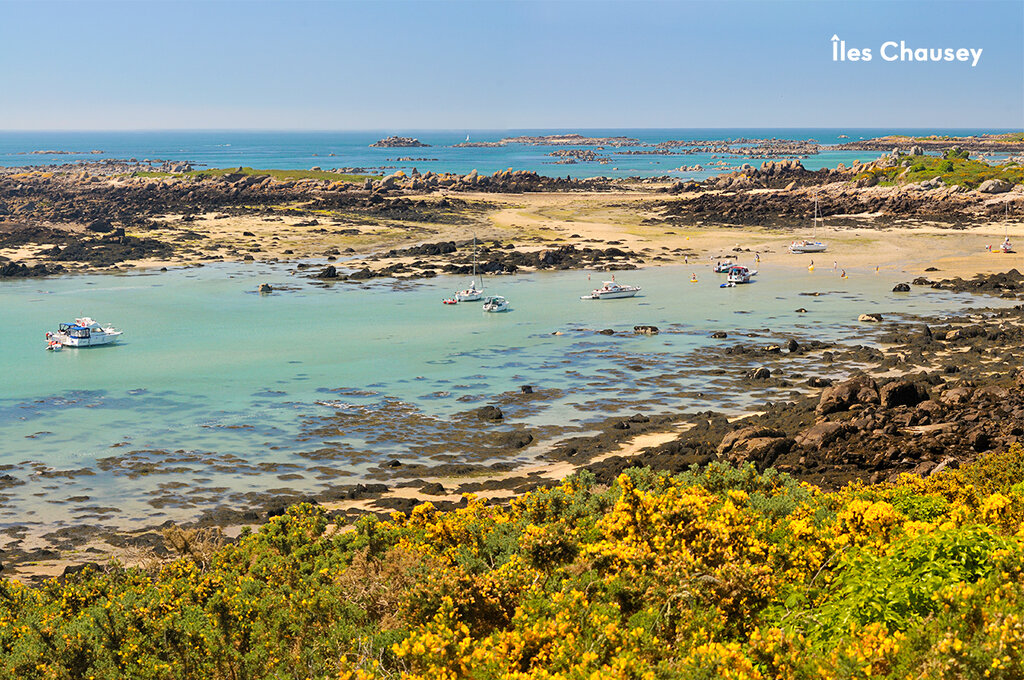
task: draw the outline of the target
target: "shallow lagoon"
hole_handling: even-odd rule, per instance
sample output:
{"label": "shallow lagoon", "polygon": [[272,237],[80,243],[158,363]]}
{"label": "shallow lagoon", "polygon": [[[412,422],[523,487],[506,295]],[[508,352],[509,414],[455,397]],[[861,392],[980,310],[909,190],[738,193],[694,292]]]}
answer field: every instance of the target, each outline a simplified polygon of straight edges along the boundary
{"label": "shallow lagoon", "polygon": [[[0,525],[76,523],[87,519],[123,525],[189,518],[220,503],[245,504],[246,493],[282,489],[309,491],[361,479],[389,458],[425,462],[531,461],[557,433],[617,414],[715,408],[739,411],[771,396],[767,391],[737,385],[714,374],[708,352],[749,332],[762,344],[783,338],[866,342],[881,329],[854,322],[859,313],[928,315],[958,312],[974,297],[915,287],[911,294],[891,293],[897,275],[854,272],[844,280],[833,270],[762,261],[757,283],[724,290],[708,265],[658,267],[617,274],[618,281],[644,287],[636,299],[580,301],[607,274],[580,272],[541,273],[487,279],[488,292],[508,296],[514,309],[506,314],[485,314],[478,303],[444,306],[439,300],[467,282],[462,278],[323,285],[279,264],[223,264],[153,273],[79,276],[0,283],[0,376],[0,467],[22,484],[3,489]],[[117,346],[45,352],[44,331],[82,314],[122,327],[126,334]],[[520,450],[505,450],[482,441],[480,432],[528,428],[540,443]],[[507,422],[486,426],[465,413],[486,403],[502,403]],[[797,367],[806,375],[831,374],[812,354]],[[634,324],[658,325],[663,332],[653,337],[632,335]],[[525,383],[538,389],[538,398],[524,402],[512,398]],[[268,296],[254,292],[263,281],[279,289]],[[729,340],[710,340],[713,330],[728,331]],[[609,337],[593,332],[607,327],[617,332]]]}

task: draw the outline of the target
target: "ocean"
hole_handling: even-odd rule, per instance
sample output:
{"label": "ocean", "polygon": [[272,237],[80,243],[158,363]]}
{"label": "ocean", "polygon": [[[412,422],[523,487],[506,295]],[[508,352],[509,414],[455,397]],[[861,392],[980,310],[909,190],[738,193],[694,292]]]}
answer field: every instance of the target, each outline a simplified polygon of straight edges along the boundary
{"label": "ocean", "polygon": [[[497,148],[453,147],[469,138],[473,142],[494,142],[506,137],[578,133],[590,137],[626,136],[638,139],[642,145],[670,140],[777,139],[812,140],[828,145],[891,134],[924,135],[934,134],[969,135],[1011,131],[986,129],[741,129],[450,130],[410,130],[289,132],[281,131],[218,131],[0,132],[0,166],[19,166],[31,164],[59,164],[108,158],[190,161],[198,168],[250,167],[268,169],[357,168],[386,173],[402,170],[466,173],[474,169],[487,174],[506,169],[529,170],[550,176],[595,177],[632,177],[671,176],[700,179],[746,162],[742,156],[716,157],[712,154],[674,155],[624,155],[615,152],[651,150],[647,147],[621,147],[597,152],[611,162],[582,161],[571,165],[561,165],[549,154],[562,146],[511,145]],[[827,150],[803,160],[804,166],[812,170],[876,158],[878,152]],[[368,145],[390,135],[415,137],[430,147],[406,148],[372,148]],[[703,165],[703,171],[677,170],[682,166]],[[71,151],[75,154],[36,154],[35,151]]]}
{"label": "ocean", "polygon": [[[2,488],[0,526],[69,526],[82,521],[135,527],[191,518],[220,504],[244,509],[254,493],[287,490],[305,494],[369,478],[385,462],[396,458],[406,463],[526,463],[535,461],[551,438],[582,431],[611,416],[711,409],[739,413],[792,392],[742,381],[742,373],[758,360],[720,354],[728,345],[822,341],[871,342],[884,329],[855,322],[860,312],[882,312],[888,319],[957,312],[971,296],[918,288],[910,295],[890,292],[899,272],[851,271],[847,280],[826,267],[812,273],[779,257],[762,259],[756,284],[724,289],[708,264],[654,267],[619,273],[619,282],[642,285],[641,295],[627,300],[585,301],[578,298],[600,284],[598,272],[543,272],[485,279],[487,292],[509,297],[512,312],[486,315],[477,302],[445,307],[440,300],[468,282],[463,276],[414,281],[327,285],[297,276],[285,264],[227,263],[146,273],[86,275],[4,282],[0,287],[0,376],[0,471],[17,481]],[[44,351],[44,332],[84,314],[126,331],[119,345],[80,350]],[[839,369],[814,354],[792,359],[780,369],[796,390],[811,375],[835,375]],[[518,430],[528,430],[537,442],[523,449],[503,447],[495,438]],[[471,411],[498,403],[506,414],[503,424],[482,424]],[[658,336],[634,335],[636,324],[658,325]],[[255,292],[261,282],[270,282],[278,292],[263,296]],[[520,386],[533,385],[535,396],[521,402]],[[730,334],[725,341],[709,337],[717,329]]]}

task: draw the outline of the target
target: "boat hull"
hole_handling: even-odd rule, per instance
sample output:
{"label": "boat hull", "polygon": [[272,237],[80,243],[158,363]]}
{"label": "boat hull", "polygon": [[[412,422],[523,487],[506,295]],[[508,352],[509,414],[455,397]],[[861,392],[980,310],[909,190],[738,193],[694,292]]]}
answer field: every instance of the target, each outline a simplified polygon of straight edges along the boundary
{"label": "boat hull", "polygon": [[120,333],[114,334],[92,335],[87,338],[80,338],[72,337],[58,333],[53,335],[53,339],[61,345],[65,347],[80,348],[113,344],[118,340]]}
{"label": "boat hull", "polygon": [[634,297],[639,291],[637,290],[630,290],[626,291],[621,291],[601,293],[594,293],[590,295],[581,296],[581,299],[594,299],[598,300],[609,299],[618,299]]}
{"label": "boat hull", "polygon": [[789,251],[794,254],[819,253],[827,251],[827,245],[820,243],[811,243],[807,244],[797,245],[795,244],[790,246]]}

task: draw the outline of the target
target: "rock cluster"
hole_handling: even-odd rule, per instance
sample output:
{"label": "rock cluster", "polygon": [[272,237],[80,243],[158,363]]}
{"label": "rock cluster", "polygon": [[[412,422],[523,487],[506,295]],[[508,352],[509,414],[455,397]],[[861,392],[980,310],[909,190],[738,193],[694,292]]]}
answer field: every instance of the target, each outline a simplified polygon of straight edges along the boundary
{"label": "rock cluster", "polygon": [[[870,360],[879,372],[913,363],[933,366],[940,361],[940,369],[883,378],[861,373],[838,382],[814,377],[807,384],[823,388],[819,395],[766,406],[762,414],[733,421],[712,412],[691,415],[694,427],[674,441],[630,458],[612,458],[588,466],[603,482],[629,466],[646,465],[675,472],[718,459],[754,463],[761,469],[771,466],[823,487],[838,487],[854,479],[879,481],[907,471],[926,476],[949,465],[956,466],[987,450],[1000,450],[1024,439],[1024,362],[1015,351],[1024,341],[1024,307],[1005,309],[979,323],[976,316],[950,319],[948,324],[911,328],[898,326],[880,340],[896,346],[893,353]],[[994,366],[987,356],[1000,357]],[[1017,281],[1020,275],[1001,276]]]}
{"label": "rock cluster", "polygon": [[417,139],[408,137],[390,136],[369,145],[371,147],[396,148],[429,147],[430,145],[421,142]]}

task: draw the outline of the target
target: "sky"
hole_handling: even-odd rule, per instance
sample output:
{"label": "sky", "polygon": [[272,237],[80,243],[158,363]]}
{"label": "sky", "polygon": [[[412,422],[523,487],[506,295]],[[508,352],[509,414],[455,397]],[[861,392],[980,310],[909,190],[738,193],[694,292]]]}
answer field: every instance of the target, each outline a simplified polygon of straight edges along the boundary
{"label": "sky", "polygon": [[[1024,124],[1024,0],[904,0],[616,1],[331,1],[94,1],[0,0],[0,130],[241,129],[304,130],[757,127],[950,127],[1021,128]],[[903,40],[908,47],[983,49],[979,63],[884,62],[877,54],[882,42]],[[833,61],[833,34],[852,47],[872,49],[872,62]]]}

